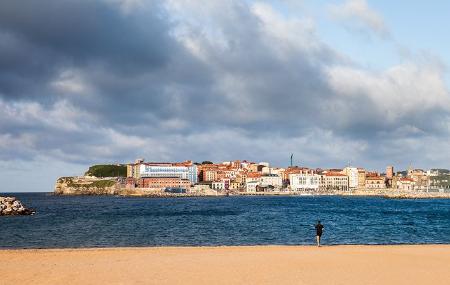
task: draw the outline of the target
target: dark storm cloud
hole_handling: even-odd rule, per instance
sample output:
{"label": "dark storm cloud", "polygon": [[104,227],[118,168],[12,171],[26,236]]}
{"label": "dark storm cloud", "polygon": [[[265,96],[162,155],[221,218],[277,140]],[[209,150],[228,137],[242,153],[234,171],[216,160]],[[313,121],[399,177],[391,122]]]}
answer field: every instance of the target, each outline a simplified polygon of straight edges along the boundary
{"label": "dark storm cloud", "polygon": [[[172,51],[173,44],[168,34],[169,27],[168,22],[163,20],[163,14],[157,3],[149,2],[145,9],[129,15],[122,13],[119,7],[104,1],[57,1],[53,0],[33,1],[26,3],[8,0],[0,2],[0,36],[3,40],[0,46],[3,51],[0,55],[1,93],[4,97],[25,96],[39,94],[32,88],[44,89],[45,83],[66,67],[80,67],[95,65],[102,66],[110,71],[119,73],[123,76],[130,76],[143,71],[150,71],[161,67],[167,62],[169,55]],[[44,97],[51,91],[46,89]]]}
{"label": "dark storm cloud", "polygon": [[20,1],[2,1],[0,5],[0,159],[5,160],[48,157],[67,162],[80,163],[126,161],[143,156],[151,160],[210,159],[214,160],[242,158],[271,161],[284,164],[286,153],[296,152],[303,163],[315,166],[331,166],[352,161],[380,163],[393,157],[400,161],[400,156],[392,153],[392,149],[404,143],[406,149],[416,149],[421,137],[433,144],[438,135],[448,140],[448,93],[439,70],[433,67],[426,71],[412,64],[377,73],[360,67],[321,41],[307,22],[286,18],[267,5],[248,5],[238,1],[189,1],[145,2],[136,8],[124,11],[120,1],[45,1],[25,3]]}

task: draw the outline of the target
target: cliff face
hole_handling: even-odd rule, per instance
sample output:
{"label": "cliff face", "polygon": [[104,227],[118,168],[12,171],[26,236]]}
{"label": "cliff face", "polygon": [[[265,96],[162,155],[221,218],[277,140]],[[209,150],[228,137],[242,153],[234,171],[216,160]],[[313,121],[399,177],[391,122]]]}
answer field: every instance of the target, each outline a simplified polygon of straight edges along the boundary
{"label": "cliff face", "polygon": [[55,187],[54,193],[57,195],[115,195],[119,193],[119,187],[116,182],[113,178],[106,178],[84,177],[62,177],[57,180]]}

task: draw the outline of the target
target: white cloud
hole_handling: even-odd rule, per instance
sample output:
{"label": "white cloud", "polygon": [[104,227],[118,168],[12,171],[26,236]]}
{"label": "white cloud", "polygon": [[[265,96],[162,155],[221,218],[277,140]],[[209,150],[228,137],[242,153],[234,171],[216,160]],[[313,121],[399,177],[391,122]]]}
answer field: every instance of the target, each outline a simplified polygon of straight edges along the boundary
{"label": "white cloud", "polygon": [[58,77],[52,82],[50,84],[58,93],[65,94],[76,94],[80,95],[84,94],[89,91],[89,87],[86,85],[85,81],[79,71],[73,70],[74,69],[69,69],[61,72]]}
{"label": "white cloud", "polygon": [[411,63],[400,64],[381,72],[373,72],[366,70],[348,66],[334,66],[329,68],[327,72],[330,85],[337,94],[343,96],[350,101],[366,97],[374,107],[378,109],[380,113],[384,115],[382,120],[396,124],[401,119],[417,114],[430,113],[441,111],[446,112],[450,112],[450,95],[445,83],[442,73],[442,70],[434,65],[419,65]]}
{"label": "white cloud", "polygon": [[343,22],[347,28],[351,29],[362,30],[369,30],[373,32],[379,36],[385,38],[389,36],[389,31],[381,15],[371,8],[369,6],[365,0],[347,0],[339,5],[340,4],[331,5],[330,8],[331,15],[336,19]]}
{"label": "white cloud", "polygon": [[92,123],[95,121],[93,115],[80,109],[69,102],[65,100],[61,100],[46,108],[42,104],[35,102],[16,102],[10,103],[0,100],[0,119],[5,123],[18,125],[25,128],[40,127],[49,127],[55,130],[72,131],[80,131],[87,122]]}

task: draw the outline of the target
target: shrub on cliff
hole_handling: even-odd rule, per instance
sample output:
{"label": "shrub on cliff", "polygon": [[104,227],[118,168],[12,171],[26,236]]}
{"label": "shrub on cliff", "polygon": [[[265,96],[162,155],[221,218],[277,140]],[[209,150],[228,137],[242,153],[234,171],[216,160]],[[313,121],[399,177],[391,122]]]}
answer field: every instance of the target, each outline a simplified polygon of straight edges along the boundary
{"label": "shrub on cliff", "polygon": [[88,171],[84,174],[87,176],[104,177],[116,177],[120,176],[125,177],[127,174],[126,165],[94,165],[90,167],[89,167]]}
{"label": "shrub on cliff", "polygon": [[107,180],[103,180],[99,181],[94,181],[90,186],[94,187],[101,188],[111,187],[115,185],[116,183],[115,181]]}

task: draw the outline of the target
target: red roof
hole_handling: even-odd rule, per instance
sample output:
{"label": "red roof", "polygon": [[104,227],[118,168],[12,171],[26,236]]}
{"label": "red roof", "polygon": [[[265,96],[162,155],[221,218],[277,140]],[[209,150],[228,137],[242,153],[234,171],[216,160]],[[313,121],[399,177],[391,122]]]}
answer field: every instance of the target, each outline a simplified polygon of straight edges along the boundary
{"label": "red roof", "polygon": [[247,177],[250,178],[257,178],[261,177],[261,173],[255,172],[249,172],[248,174],[247,172]]}
{"label": "red roof", "polygon": [[384,177],[378,176],[370,176],[365,178],[367,179],[365,180],[384,180]]}

